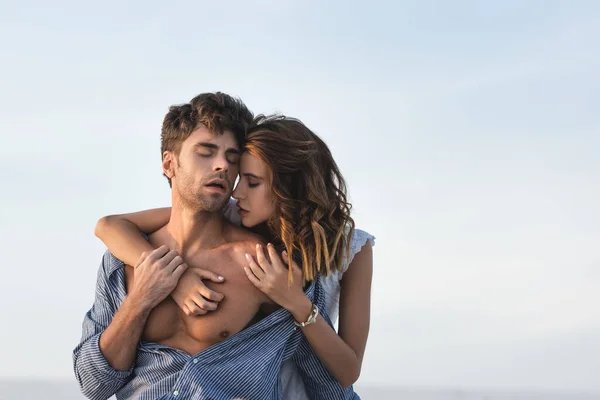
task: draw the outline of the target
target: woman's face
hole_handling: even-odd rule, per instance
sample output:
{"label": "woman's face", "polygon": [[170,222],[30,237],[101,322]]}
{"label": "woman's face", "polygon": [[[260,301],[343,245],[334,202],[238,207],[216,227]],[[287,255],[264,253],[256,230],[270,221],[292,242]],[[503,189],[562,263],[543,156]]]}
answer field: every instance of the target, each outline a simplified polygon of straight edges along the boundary
{"label": "woman's face", "polygon": [[271,175],[268,167],[263,161],[247,152],[242,154],[240,161],[240,176],[239,181],[232,195],[237,200],[238,210],[241,217],[242,224],[247,227],[252,227],[267,221],[274,215],[275,208],[274,203],[274,197],[270,186]]}

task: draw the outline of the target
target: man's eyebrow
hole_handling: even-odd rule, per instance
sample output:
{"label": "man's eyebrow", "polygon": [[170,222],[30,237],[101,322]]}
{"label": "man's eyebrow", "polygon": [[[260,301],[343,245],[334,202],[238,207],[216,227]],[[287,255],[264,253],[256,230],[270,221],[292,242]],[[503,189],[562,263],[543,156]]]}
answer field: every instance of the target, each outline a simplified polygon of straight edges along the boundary
{"label": "man's eyebrow", "polygon": [[219,147],[215,144],[207,142],[199,142],[194,145],[194,147],[201,147],[218,150]]}
{"label": "man's eyebrow", "polygon": [[243,173],[242,175],[246,177],[254,178],[258,180],[262,180],[264,179],[251,173]]}
{"label": "man's eyebrow", "polygon": [[[218,150],[219,148],[220,147],[215,144],[207,142],[199,142],[194,145],[194,147],[199,148],[197,147],[207,148],[213,150]],[[235,148],[227,148],[226,153],[240,154],[239,150]]]}

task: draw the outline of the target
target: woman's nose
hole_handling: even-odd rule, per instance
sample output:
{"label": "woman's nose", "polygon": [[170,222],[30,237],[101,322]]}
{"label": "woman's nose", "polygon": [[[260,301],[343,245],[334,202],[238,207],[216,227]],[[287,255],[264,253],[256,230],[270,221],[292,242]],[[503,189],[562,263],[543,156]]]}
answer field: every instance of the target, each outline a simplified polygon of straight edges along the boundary
{"label": "woman's nose", "polygon": [[242,198],[242,191],[240,188],[240,184],[238,183],[235,188],[233,192],[232,193],[232,197],[236,199],[238,199]]}

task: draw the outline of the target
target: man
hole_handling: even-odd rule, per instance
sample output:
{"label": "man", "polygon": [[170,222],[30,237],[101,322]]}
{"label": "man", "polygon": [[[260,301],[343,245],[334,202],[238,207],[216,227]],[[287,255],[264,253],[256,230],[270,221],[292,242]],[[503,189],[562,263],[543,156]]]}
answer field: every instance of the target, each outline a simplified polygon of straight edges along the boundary
{"label": "man", "polygon": [[[284,310],[280,310],[240,333],[251,321],[261,306],[271,303],[269,299],[252,285],[245,275],[246,253],[253,254],[260,238],[225,221],[220,212],[230,197],[237,174],[241,144],[253,116],[242,102],[221,93],[199,95],[187,104],[171,107],[163,123],[162,136],[163,170],[172,188],[172,210],[169,225],[149,236],[149,241],[157,250],[145,255],[134,269],[126,267],[107,251],[99,272],[94,307],[86,314],[81,344],[74,350],[74,367],[82,392],[91,399],[105,399],[116,393],[118,399],[196,398],[201,399],[230,399],[237,397],[252,399],[280,398],[281,394],[278,379],[279,368],[284,359],[294,357],[309,388],[316,398],[353,398],[330,377],[293,325],[293,318]],[[218,311],[198,317],[182,312],[169,296],[187,268],[204,268],[228,277],[221,290],[224,297]],[[318,285],[312,284],[307,293],[317,301],[321,301]]]}

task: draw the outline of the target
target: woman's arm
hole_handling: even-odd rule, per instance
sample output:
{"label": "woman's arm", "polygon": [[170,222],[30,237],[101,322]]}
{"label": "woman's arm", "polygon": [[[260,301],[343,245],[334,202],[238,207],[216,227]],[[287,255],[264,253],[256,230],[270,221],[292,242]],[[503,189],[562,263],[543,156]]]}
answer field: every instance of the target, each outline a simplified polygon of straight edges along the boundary
{"label": "woman's arm", "polygon": [[[359,378],[370,325],[370,305],[372,273],[373,266],[371,245],[367,243],[355,256],[348,269],[344,274],[341,284],[339,315],[339,330],[338,334],[329,326],[323,318],[318,318],[315,323],[302,328],[305,336],[318,356],[332,374],[344,388],[355,383]],[[296,309],[291,311],[297,321],[305,321],[310,313],[311,306],[310,301],[305,305],[298,305]]]}
{"label": "woman's arm", "polygon": [[94,233],[107,247],[116,257],[131,266],[135,265],[143,252],[154,250],[153,246],[140,234],[143,232],[149,234],[156,231],[168,223],[170,219],[171,208],[158,208],[139,212],[116,215],[112,215],[103,217],[97,222]]}
{"label": "woman's arm", "polygon": [[[301,328],[305,336],[318,357],[343,387],[349,387],[359,379],[370,323],[370,297],[373,265],[371,244],[367,242],[355,256],[341,282],[339,334],[332,329],[323,318],[317,318],[316,322]],[[300,296],[296,284],[290,289],[287,284],[287,269],[279,267],[281,259],[269,245],[268,247],[271,264],[267,261],[261,249],[257,250],[258,265],[249,257],[250,268],[247,272],[248,278],[274,301],[291,312],[298,322],[306,321],[311,312],[312,304],[309,298],[300,290]],[[298,265],[293,265],[300,275],[294,275],[294,283],[301,276]]]}
{"label": "woman's arm", "polygon": [[[149,234],[154,232],[166,225],[170,219],[171,208],[161,208],[126,214],[106,216],[97,221],[94,234],[103,241],[111,252],[118,258],[130,266],[135,266],[142,253],[154,250],[151,244],[142,236],[142,232]],[[178,305],[187,315],[192,316],[202,315],[217,308],[219,302],[223,299],[223,295],[208,288],[202,281],[207,279],[220,284],[225,279],[214,272],[199,268],[189,268],[182,276],[171,296]]]}

